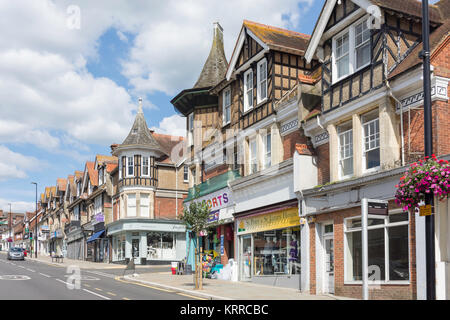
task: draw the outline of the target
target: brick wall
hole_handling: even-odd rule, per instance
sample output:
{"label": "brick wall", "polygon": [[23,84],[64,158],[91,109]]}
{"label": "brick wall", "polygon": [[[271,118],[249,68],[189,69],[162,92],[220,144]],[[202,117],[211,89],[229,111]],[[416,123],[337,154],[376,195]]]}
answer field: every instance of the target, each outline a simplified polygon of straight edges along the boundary
{"label": "brick wall", "polygon": [[322,185],[330,181],[330,166],[329,147],[329,143],[326,143],[315,148],[315,154],[318,160],[318,185]]}
{"label": "brick wall", "polygon": [[297,130],[293,132],[283,137],[282,136],[283,150],[283,161],[292,158],[295,151],[295,145],[298,143],[303,144],[307,144],[307,139],[304,135],[302,131],[298,130]]}
{"label": "brick wall", "polygon": [[[315,232],[316,224],[327,221],[333,221],[334,233],[334,249],[335,295],[360,299],[362,298],[362,285],[354,285],[344,284],[344,252],[345,248],[344,225],[344,218],[360,215],[361,211],[359,207],[323,214],[316,216],[316,220],[315,224],[310,224],[310,292],[314,295],[318,291],[316,285],[316,261]],[[410,221],[409,229],[410,235],[409,243],[410,249],[410,284],[406,285],[381,285],[379,289],[369,289],[369,299],[373,300],[390,299],[416,299],[417,292],[416,283],[415,239],[415,226],[414,215],[412,215]],[[388,206],[393,209],[396,205],[391,201]]]}
{"label": "brick wall", "polygon": [[228,170],[228,166],[227,164],[223,164],[213,169],[206,172],[207,171],[204,171],[203,180],[204,181],[211,178],[227,172]]}
{"label": "brick wall", "polygon": [[[155,205],[154,210],[155,219],[176,219],[176,199],[174,198],[155,197]],[[183,209],[183,199],[178,199],[178,218],[181,214]]]}

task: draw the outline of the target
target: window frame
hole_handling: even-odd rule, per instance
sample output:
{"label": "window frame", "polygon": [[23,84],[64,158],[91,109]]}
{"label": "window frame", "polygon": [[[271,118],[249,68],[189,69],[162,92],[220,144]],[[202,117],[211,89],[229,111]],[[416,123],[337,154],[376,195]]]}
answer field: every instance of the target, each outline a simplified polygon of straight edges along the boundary
{"label": "window frame", "polygon": [[[249,175],[253,174],[257,172],[258,172],[258,147],[257,140],[256,136],[254,136],[249,138],[249,148],[248,146],[249,154]],[[252,151],[252,143],[254,143],[255,147],[255,149],[253,153]],[[257,166],[256,167],[255,170],[253,170],[253,165]]]}
{"label": "window frame", "polygon": [[[127,217],[137,217],[137,194],[135,193],[131,193],[127,194]],[[130,203],[130,196],[134,196],[134,206],[131,206]],[[134,215],[130,215],[130,207],[134,207]]]}
{"label": "window frame", "polygon": [[[268,59],[264,58],[258,62],[257,67],[257,105],[261,103],[262,103],[268,99],[268,80],[267,60]],[[260,72],[262,64],[265,64],[265,79],[261,81],[261,76],[260,78],[261,72]],[[261,82],[265,81],[265,96],[263,99],[261,96],[261,87],[262,89]]]}
{"label": "window frame", "polygon": [[[354,163],[354,155],[353,134],[353,124],[351,121],[347,121],[338,126],[337,125],[337,130],[338,152],[338,174],[339,180],[342,180],[347,179],[353,176],[354,176],[355,172]],[[351,140],[350,138],[351,144],[351,157],[347,157],[343,159],[341,159],[341,136],[345,136],[348,132],[351,132]],[[353,169],[351,174],[344,175],[341,164],[341,161],[346,160],[351,158],[352,160],[352,165]],[[349,129],[342,132],[339,132],[339,127],[344,125],[348,123],[350,123],[352,127]]]}
{"label": "window frame", "polygon": [[[361,66],[356,68],[357,63],[356,58],[357,60],[356,49],[357,49],[355,36],[356,34],[356,26],[362,23],[367,23],[369,17],[365,15],[332,37],[332,59],[331,57],[332,65],[332,84],[334,84],[357,72],[362,69],[371,64],[372,58],[372,49],[369,44],[370,49],[369,54],[370,54],[369,61]],[[349,64],[348,73],[339,77],[337,75],[337,68],[336,45],[337,39],[342,37],[342,36],[348,33],[348,39],[349,44],[348,46]],[[365,45],[368,40],[370,44],[371,34],[370,34],[369,39],[357,46],[359,47]],[[343,57],[341,56],[339,59]]]}
{"label": "window frame", "polygon": [[[231,122],[231,87],[228,87],[223,90],[222,102],[223,122],[223,127]],[[226,104],[226,95],[229,94],[229,104]],[[227,121],[227,116],[229,113],[229,117]],[[229,111],[227,114],[227,110]]]}
{"label": "window frame", "polygon": [[[378,109],[377,109],[370,111],[362,115],[361,115],[362,145],[362,172],[365,173],[371,173],[379,171],[381,167],[381,143],[380,123],[380,119],[378,111]],[[365,132],[365,126],[371,123],[378,121],[378,147],[367,150],[365,148],[365,141],[366,137]],[[368,169],[366,165],[367,158],[366,153],[373,150],[377,150],[375,149],[379,149],[380,151],[379,165],[375,167],[371,168]],[[371,115],[369,114],[374,114],[376,113],[377,114],[375,119],[370,120],[365,122],[363,122],[364,116]],[[371,136],[369,133],[369,137]]]}
{"label": "window frame", "polygon": [[[391,284],[400,285],[410,285],[411,281],[411,245],[410,241],[411,233],[410,229],[411,219],[410,213],[408,211],[408,219],[404,221],[389,223],[389,217],[398,214],[407,214],[401,209],[389,210],[388,216],[368,215],[368,219],[377,219],[384,220],[383,224],[371,226],[368,226],[367,230],[384,229],[384,244],[385,248],[384,252],[385,258],[385,280],[375,281],[371,281],[370,284],[387,285]],[[395,227],[402,226],[407,225],[408,234],[407,238],[408,246],[407,253],[408,251],[408,264],[409,280],[390,280],[389,269],[389,235],[388,231],[390,227]],[[343,219],[344,261],[344,285],[362,285],[362,280],[348,280],[348,274],[349,268],[348,264],[349,246],[348,248],[347,234],[354,232],[362,232],[362,227],[348,228],[347,221],[352,220],[361,219],[361,214],[356,216],[348,217]]]}
{"label": "window frame", "polygon": [[[143,178],[144,177],[150,177],[150,157],[148,156],[141,156],[142,161],[141,166],[141,170]],[[147,174],[144,174],[144,169],[145,165],[144,164],[144,160],[147,160],[147,166],[146,164],[147,170]]]}
{"label": "window frame", "polygon": [[[126,177],[134,177],[134,156],[127,156],[126,159]],[[132,168],[132,172],[133,173],[129,174],[129,169]],[[131,167],[129,161],[129,160],[131,157]]]}
{"label": "window frame", "polygon": [[184,165],[183,172],[183,181],[186,183],[190,182],[189,181],[189,169],[188,165]]}
{"label": "window frame", "polygon": [[[253,69],[251,68],[244,73],[244,113],[245,113],[253,109],[254,105],[254,94],[253,89],[254,91],[254,86],[253,79],[254,81]],[[251,88],[248,87],[247,77],[249,73],[250,75],[251,73]],[[249,105],[248,96],[249,91],[251,91],[251,95],[252,97],[251,102],[251,106]]]}
{"label": "window frame", "polygon": [[[272,138],[271,131],[268,131],[263,137],[264,155],[263,163],[264,165],[264,169],[268,168],[272,166]],[[270,141],[270,149],[269,151],[267,147],[269,141]],[[269,159],[270,163],[267,163],[268,156],[269,154]],[[270,135],[270,140],[267,141],[268,138]]]}

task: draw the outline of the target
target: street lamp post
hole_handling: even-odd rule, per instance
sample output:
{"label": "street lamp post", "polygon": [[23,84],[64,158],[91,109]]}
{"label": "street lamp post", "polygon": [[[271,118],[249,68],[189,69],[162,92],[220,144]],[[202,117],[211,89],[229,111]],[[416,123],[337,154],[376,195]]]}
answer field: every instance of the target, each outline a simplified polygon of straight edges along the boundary
{"label": "street lamp post", "polygon": [[[423,61],[424,112],[424,150],[425,156],[431,157],[433,148],[432,129],[431,90],[430,63],[429,26],[429,15],[428,0],[422,0],[422,24],[423,46],[423,51],[420,53],[420,57]],[[427,294],[427,300],[436,300],[435,268],[435,253],[434,232],[435,234],[434,214],[425,216],[426,257]],[[434,212],[433,204],[434,200],[432,194],[427,194],[425,200],[425,205],[431,205]]]}
{"label": "street lamp post", "polygon": [[35,258],[37,258],[37,252],[38,248],[37,241],[37,217],[38,213],[37,208],[37,183],[35,182],[31,182],[31,184],[34,184],[36,189],[36,194],[35,211],[36,209],[35,218],[35,234],[34,238],[35,246]]}
{"label": "street lamp post", "polygon": [[[10,229],[9,227],[10,231],[9,229],[10,232],[9,233],[10,237],[9,237],[12,242],[12,218],[11,207],[11,203],[8,203],[10,208],[10,212],[9,216],[10,220]],[[10,241],[9,243],[9,247],[13,246],[12,245]]]}

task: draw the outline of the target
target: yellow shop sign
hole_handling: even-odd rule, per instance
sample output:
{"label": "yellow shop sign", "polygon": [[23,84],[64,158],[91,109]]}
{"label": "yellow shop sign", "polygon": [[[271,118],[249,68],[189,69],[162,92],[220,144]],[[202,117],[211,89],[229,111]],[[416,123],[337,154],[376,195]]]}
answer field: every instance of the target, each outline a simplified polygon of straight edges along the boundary
{"label": "yellow shop sign", "polygon": [[270,230],[286,228],[300,225],[300,218],[298,215],[298,208],[292,208],[261,215],[242,219],[238,220],[238,227],[237,234],[243,234],[252,233]]}

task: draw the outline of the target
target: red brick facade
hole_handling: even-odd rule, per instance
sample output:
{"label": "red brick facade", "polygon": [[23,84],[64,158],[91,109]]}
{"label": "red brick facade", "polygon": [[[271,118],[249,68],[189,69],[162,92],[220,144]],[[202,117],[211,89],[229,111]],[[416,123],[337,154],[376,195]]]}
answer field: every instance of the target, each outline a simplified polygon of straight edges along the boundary
{"label": "red brick facade", "polygon": [[227,164],[223,164],[219,166],[218,167],[208,171],[204,171],[203,181],[207,181],[206,180],[219,175],[227,172],[229,167]]}
{"label": "red brick facade", "polygon": [[295,150],[295,146],[297,143],[302,144],[307,144],[307,138],[303,133],[302,131],[298,130],[297,130],[293,132],[289,134],[288,134],[282,138],[283,144],[283,161],[284,161],[293,157]]}
{"label": "red brick facade", "polygon": [[[317,225],[323,222],[333,221],[334,239],[334,259],[335,295],[361,299],[362,297],[362,285],[348,284],[344,284],[344,250],[345,246],[344,227],[344,219],[346,218],[361,215],[361,210],[359,206],[354,208],[348,209],[325,214],[317,215],[315,223],[309,224],[310,230],[310,291],[313,295],[317,293],[316,280],[316,241],[315,237]],[[410,235],[409,240],[410,276],[410,280],[409,284],[382,284],[379,289],[369,289],[369,300],[400,299],[416,299],[417,292],[416,283],[415,239],[415,219],[414,215],[410,215],[410,220],[409,229]],[[395,204],[391,201],[389,204],[390,208],[394,208]]]}
{"label": "red brick facade", "polygon": [[319,158],[318,165],[318,185],[322,185],[325,184],[330,181],[330,169],[329,160],[330,162],[329,155],[329,143],[327,143],[317,147],[315,150],[315,154],[317,158],[318,160]]}
{"label": "red brick facade", "polygon": [[[175,219],[177,218],[176,207],[177,209],[176,203],[176,199],[174,198],[155,197],[154,215],[155,219]],[[183,206],[183,199],[178,199],[178,219],[181,214],[182,214]]]}

